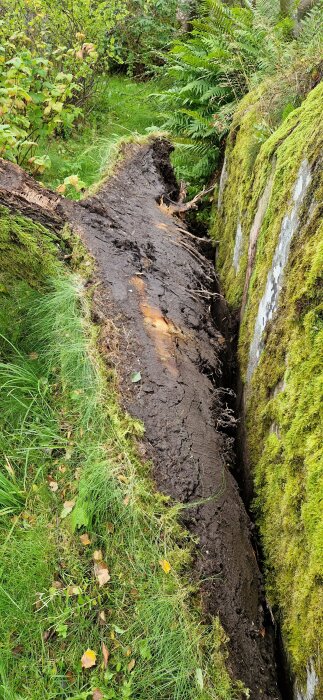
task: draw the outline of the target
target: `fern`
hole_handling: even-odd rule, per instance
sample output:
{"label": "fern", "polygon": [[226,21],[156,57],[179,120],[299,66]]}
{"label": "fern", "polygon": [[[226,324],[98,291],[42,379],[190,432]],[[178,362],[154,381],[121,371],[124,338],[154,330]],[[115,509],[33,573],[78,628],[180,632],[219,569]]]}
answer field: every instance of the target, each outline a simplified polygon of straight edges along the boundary
{"label": "fern", "polygon": [[284,22],[279,21],[279,0],[258,0],[253,8],[244,0],[244,7],[240,5],[228,7],[219,0],[202,0],[200,17],[193,22],[192,30],[187,38],[174,44],[168,56],[167,75],[170,86],[161,97],[168,113],[166,128],[178,137],[176,162],[179,178],[187,177],[194,188],[200,187],[202,179],[206,180],[212,176],[216,165],[216,155],[229,128],[234,110],[238,101],[256,83],[277,72],[289,71],[296,57],[317,53],[322,39],[322,18],[323,0],[319,1],[300,26],[298,40],[293,36]]}

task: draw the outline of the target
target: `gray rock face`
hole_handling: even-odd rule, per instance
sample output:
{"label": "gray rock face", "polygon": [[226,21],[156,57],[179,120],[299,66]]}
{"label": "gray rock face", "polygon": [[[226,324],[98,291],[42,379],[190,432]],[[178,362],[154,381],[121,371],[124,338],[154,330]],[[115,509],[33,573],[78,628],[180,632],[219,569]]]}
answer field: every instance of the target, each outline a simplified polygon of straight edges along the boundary
{"label": "gray rock face", "polygon": [[299,212],[305,196],[308,187],[311,181],[311,173],[308,161],[304,159],[301,164],[292,197],[292,206],[290,211],[284,216],[278,241],[274,254],[272,265],[268,273],[265,290],[260,302],[256,319],[253,338],[250,347],[248,368],[247,369],[247,383],[249,383],[257,366],[264,346],[263,335],[265,329],[277,309],[279,296],[283,284],[284,272],[288,259],[291,242],[294,235],[299,225]]}

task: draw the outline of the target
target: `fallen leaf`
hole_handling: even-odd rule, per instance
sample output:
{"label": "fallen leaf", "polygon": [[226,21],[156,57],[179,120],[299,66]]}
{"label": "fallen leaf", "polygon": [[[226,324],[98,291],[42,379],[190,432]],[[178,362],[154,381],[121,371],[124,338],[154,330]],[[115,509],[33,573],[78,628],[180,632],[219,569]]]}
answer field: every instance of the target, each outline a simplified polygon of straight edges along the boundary
{"label": "fallen leaf", "polygon": [[107,667],[109,656],[110,655],[108,650],[103,641],[101,647],[102,648],[102,652],[104,665],[104,668],[108,668]]}
{"label": "fallen leaf", "polygon": [[61,519],[63,519],[67,517],[72,511],[75,505],[75,500],[70,500],[72,501],[65,501],[60,515]]}
{"label": "fallen leaf", "polygon": [[80,186],[80,181],[78,175],[70,175],[64,179],[64,184],[66,185],[70,185],[76,189],[78,190]]}
{"label": "fallen leaf", "polygon": [[20,655],[24,652],[24,648],[23,645],[20,644],[13,648],[12,649],[12,654],[16,655],[14,656],[18,656]]}
{"label": "fallen leaf", "polygon": [[103,559],[103,555],[101,550],[95,550],[93,553],[93,560],[97,562],[102,560]]}
{"label": "fallen leaf", "polygon": [[64,194],[66,190],[66,185],[63,183],[59,184],[56,188],[56,192],[62,194]]}
{"label": "fallen leaf", "polygon": [[67,591],[67,595],[70,596],[80,595],[82,592],[80,587],[71,585],[72,586],[68,586]]}
{"label": "fallen leaf", "polygon": [[167,574],[169,573],[171,569],[171,565],[170,564],[167,560],[163,559],[164,560],[160,560],[159,563],[163,570],[165,574]]}
{"label": "fallen leaf", "polygon": [[129,479],[124,475],[118,475],[118,477],[117,477],[120,482],[127,484],[129,481]]}
{"label": "fallen leaf", "polygon": [[131,656],[132,651],[131,647],[127,647],[126,651],[126,655],[127,657]]}
{"label": "fallen leaf", "polygon": [[96,665],[96,654],[93,650],[89,649],[87,649],[82,656],[81,659],[82,668],[88,669]]}
{"label": "fallen leaf", "polygon": [[137,383],[141,381],[142,376],[140,371],[135,371],[137,372],[132,372],[131,377],[131,382],[133,383]]}
{"label": "fallen leaf", "polygon": [[92,696],[92,700],[103,700],[104,697],[103,694],[100,689],[96,688],[97,689],[94,689]]}
{"label": "fallen leaf", "polygon": [[75,682],[75,678],[72,672],[71,671],[67,671],[66,673],[66,677],[70,684],[74,683]]}
{"label": "fallen leaf", "polygon": [[91,541],[88,535],[88,533],[83,533],[85,534],[80,535],[80,540],[83,546],[87,546],[91,544]]}
{"label": "fallen leaf", "polygon": [[99,584],[99,587],[101,587],[110,581],[110,577],[108,568],[105,562],[101,561],[94,563],[94,573],[97,580]]}
{"label": "fallen leaf", "polygon": [[58,488],[58,484],[55,480],[49,482],[49,486],[50,490],[54,493],[57,492]]}
{"label": "fallen leaf", "polygon": [[51,587],[57,590],[62,589],[63,587],[63,583],[61,581],[55,580],[54,580],[51,585]]}
{"label": "fallen leaf", "polygon": [[99,621],[101,624],[105,624],[106,622],[106,615],[104,611],[100,611],[99,616]]}
{"label": "fallen leaf", "polygon": [[123,502],[125,506],[128,506],[130,501],[130,497],[128,495],[124,498]]}
{"label": "fallen leaf", "polygon": [[55,634],[55,630],[54,632],[53,628],[47,629],[49,630],[44,631],[43,636],[43,641],[45,642],[49,641],[54,634]]}
{"label": "fallen leaf", "polygon": [[37,352],[32,352],[29,354],[29,358],[32,360],[37,360],[39,356]]}
{"label": "fallen leaf", "polygon": [[128,667],[128,671],[131,672],[134,668],[136,663],[135,659],[133,659],[129,662]]}

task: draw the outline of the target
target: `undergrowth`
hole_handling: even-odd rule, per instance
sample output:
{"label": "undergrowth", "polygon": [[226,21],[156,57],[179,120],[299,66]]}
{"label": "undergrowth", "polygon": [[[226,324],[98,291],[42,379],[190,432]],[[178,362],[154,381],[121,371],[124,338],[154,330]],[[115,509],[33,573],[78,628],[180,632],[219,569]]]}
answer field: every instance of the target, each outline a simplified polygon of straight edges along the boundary
{"label": "undergrowth", "polygon": [[[160,700],[231,700],[242,695],[241,687],[233,687],[225,668],[224,634],[216,620],[209,629],[202,625],[197,592],[188,577],[192,543],[178,523],[179,507],[155,491],[149,476],[150,464],[140,461],[137,444],[143,433],[142,425],[121,412],[118,403],[116,378],[108,372],[97,350],[97,333],[90,320],[90,302],[84,279],[67,273],[58,262],[56,271],[39,290],[38,284],[26,285],[8,275],[1,294],[6,298],[6,315],[15,320],[1,337],[0,392],[1,449],[0,510],[1,549],[0,586],[0,699],[5,700],[81,700],[86,698]],[[93,667],[82,668],[81,658],[90,649]]]}
{"label": "undergrowth", "polygon": [[55,189],[64,183],[65,179],[75,175],[78,179],[76,188],[67,183],[65,194],[78,199],[81,195],[81,190],[87,188],[99,179],[111,158],[111,154],[117,142],[122,138],[146,134],[160,126],[162,121],[158,99],[154,94],[159,87],[159,83],[154,79],[144,83],[137,82],[122,75],[114,75],[101,78],[91,103],[86,121],[65,138],[59,138],[51,139],[47,144],[47,151],[51,164],[47,171],[42,175],[42,180],[46,186]]}

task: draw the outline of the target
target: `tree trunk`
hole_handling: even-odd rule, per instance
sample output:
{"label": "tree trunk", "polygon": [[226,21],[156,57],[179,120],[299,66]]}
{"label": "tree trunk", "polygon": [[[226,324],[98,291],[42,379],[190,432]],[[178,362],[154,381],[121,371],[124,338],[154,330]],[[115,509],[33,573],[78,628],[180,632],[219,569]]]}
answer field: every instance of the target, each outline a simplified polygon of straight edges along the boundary
{"label": "tree trunk", "polygon": [[317,2],[317,0],[301,0],[298,7],[297,12],[297,20],[298,22],[302,20],[315,5]]}
{"label": "tree trunk", "polygon": [[280,13],[283,18],[287,17],[291,17],[292,11],[292,4],[291,0],[280,0]]}

